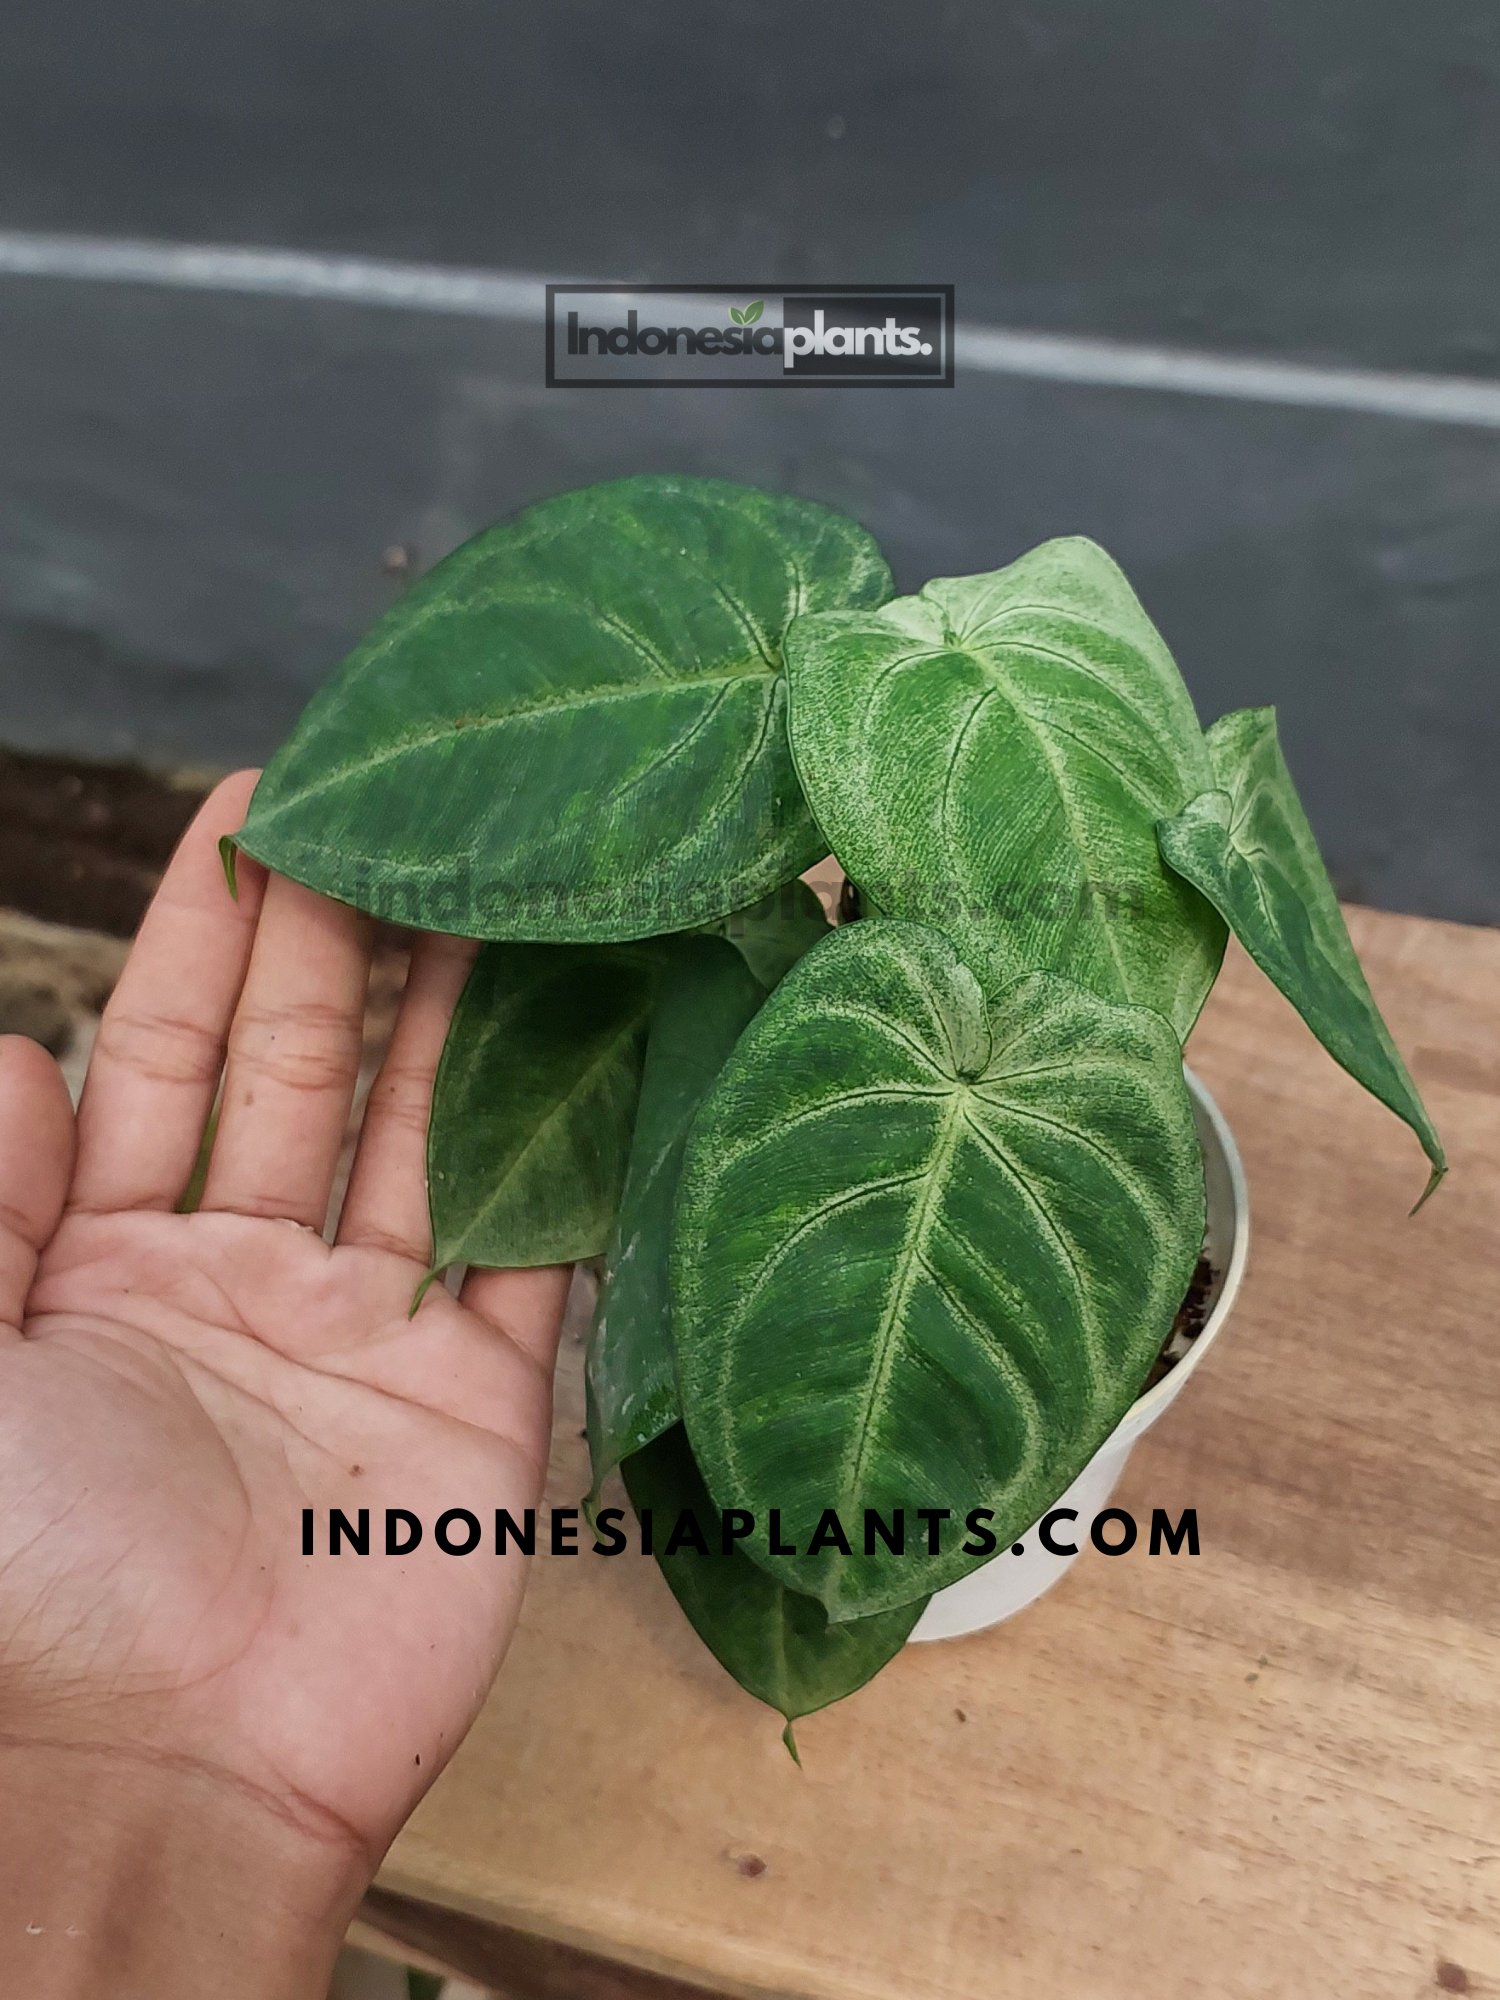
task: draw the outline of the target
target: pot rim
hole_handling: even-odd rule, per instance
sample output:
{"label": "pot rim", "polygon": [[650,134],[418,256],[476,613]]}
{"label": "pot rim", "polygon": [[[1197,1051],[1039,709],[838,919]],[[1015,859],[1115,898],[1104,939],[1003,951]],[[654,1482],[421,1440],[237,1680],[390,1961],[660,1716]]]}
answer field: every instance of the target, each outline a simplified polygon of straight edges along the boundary
{"label": "pot rim", "polygon": [[1227,1173],[1232,1209],[1230,1254],[1216,1298],[1203,1327],[1189,1349],[1157,1384],[1137,1398],[1105,1445],[1137,1437],[1158,1418],[1179,1391],[1231,1314],[1242,1284],[1250,1248],[1249,1195],[1243,1164],[1230,1126],[1205,1083],[1186,1062],[1183,1070],[1190,1094],[1208,1122]]}

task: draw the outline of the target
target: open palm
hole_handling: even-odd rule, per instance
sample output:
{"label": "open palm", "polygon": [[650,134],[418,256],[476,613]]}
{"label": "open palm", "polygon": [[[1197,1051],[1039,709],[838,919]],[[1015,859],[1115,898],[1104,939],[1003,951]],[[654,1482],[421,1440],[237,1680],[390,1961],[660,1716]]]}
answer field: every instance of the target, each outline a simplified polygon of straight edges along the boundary
{"label": "open palm", "polygon": [[[414,1318],[407,1311],[429,1256],[423,1143],[434,1068],[468,948],[432,938],[419,945],[390,1052],[373,1090],[335,1245],[321,1232],[357,1072],[368,953],[367,926],[352,912],[243,862],[238,902],[226,892],[214,843],[240,824],[253,773],[220,786],[182,842],[104,1018],[76,1126],[57,1067],[34,1043],[0,1041],[0,1726],[8,1733],[186,1759],[293,1820],[378,1856],[473,1719],[514,1628],[524,1581],[523,1559],[485,1544],[464,1561],[433,1546],[432,1521],[448,1507],[519,1512],[539,1499],[550,1427],[551,1375],[567,1271],[471,1273],[458,1300],[434,1285]],[[375,1553],[327,1555],[328,1508],[371,1509]],[[177,1214],[222,1075],[220,1122],[200,1208]],[[412,1555],[378,1554],[383,1509],[407,1507],[428,1529]],[[305,1507],[319,1514],[318,1554],[301,1553]]]}

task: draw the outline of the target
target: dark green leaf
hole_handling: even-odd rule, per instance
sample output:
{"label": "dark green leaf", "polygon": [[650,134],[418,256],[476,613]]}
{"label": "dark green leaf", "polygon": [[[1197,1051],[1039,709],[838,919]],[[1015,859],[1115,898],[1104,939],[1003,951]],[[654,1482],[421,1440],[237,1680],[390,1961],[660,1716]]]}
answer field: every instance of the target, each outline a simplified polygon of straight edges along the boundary
{"label": "dark green leaf", "polygon": [[787,883],[752,907],[734,913],[710,927],[712,934],[726,938],[737,948],[761,985],[768,990],[776,985],[789,969],[828,932],[830,924],[816,893],[799,879]]}
{"label": "dark green leaf", "polygon": [[658,950],[645,946],[561,946],[507,944],[481,950],[453,1015],[434,1085],[428,1152],[435,1267],[458,1261],[503,1268],[543,1265],[602,1254],[609,1242],[624,1179],[647,1034],[661,964]]}
{"label": "dark green leaf", "polygon": [[757,300],[750,303],[744,310],[741,321],[746,324],[752,324],[760,320],[763,312],[763,300]]}
{"label": "dark green leaf", "polygon": [[799,612],[884,600],[890,576],[875,544],[859,526],[814,503],[714,481],[662,476],[623,480],[552,499],[470,541],[402,597],[313,702],[260,781],[238,841],[251,855],[333,897],[415,927],[494,939],[593,940],[640,938],[709,921],[761,898],[825,853],[797,783],[786,740],[781,641]]}
{"label": "dark green leaf", "polygon": [[1213,779],[1192,703],[1168,651],[1116,565],[1088,540],[1050,541],[995,574],[938,581],[879,610],[843,609],[797,620],[787,643],[793,753],[810,803],[837,856],[878,913],[928,920],[951,934],[990,990],[1032,969],[1059,972],[1108,999],[1155,1008],[1186,1037],[1219,968],[1226,934],[1216,911],[1161,862],[1154,823],[1177,812]]}
{"label": "dark green leaf", "polygon": [[[789,1723],[845,1697],[862,1686],[901,1649],[925,1606],[926,1597],[866,1618],[831,1625],[820,1602],[786,1588],[739,1550],[723,1556],[718,1513],[703,1481],[680,1423],[626,1461],[622,1472],[633,1507],[652,1509],[655,1544],[662,1550],[681,1511],[692,1512],[712,1552],[706,1556],[689,1547],[656,1558],[676,1599],[703,1641],[742,1688],[780,1712]],[[922,1571],[913,1565],[912,1580],[920,1587]]]}
{"label": "dark green leaf", "polygon": [[1213,725],[1207,736],[1218,788],[1206,791],[1157,830],[1165,861],[1213,903],[1262,970],[1293,1004],[1335,1060],[1415,1131],[1433,1167],[1425,1199],[1447,1170],[1442,1144],[1371,995],[1312,832],[1279,745],[1273,708],[1232,712]]}
{"label": "dark green leaf", "polygon": [[663,977],[648,1035],[640,1096],[625,1182],[588,1349],[586,1372],[588,1431],[593,1474],[589,1505],[596,1504],[601,1484],[611,1469],[678,1419],[679,1409],[669,1325],[669,1267],[673,1211],[689,1125],[742,1031],[764,1001],[764,992],[739,954],[718,938],[665,939],[662,946]]}
{"label": "dark green leaf", "polygon": [[[780,1512],[793,1557],[754,1553],[782,1582],[819,1597],[836,1620],[908,1602],[918,1562],[923,1590],[937,1589],[977,1565],[955,1530],[972,1507],[992,1508],[1001,1545],[1023,1532],[1074,1477],[1132,1403],[1181,1301],[1203,1240],[1205,1178],[1178,1047],[1166,1020],[1150,1010],[1119,1007],[1051,975],[1030,975],[987,1001],[947,938],[926,926],[872,918],[831,934],[789,974],[742,1037],[690,1133],[677,1217],[671,1312],[684,1414],[696,1458],[719,1505]],[[918,1508],[952,1509],[948,1540],[938,1558],[807,1551],[823,1509],[833,1507],[853,1542],[869,1509]]]}

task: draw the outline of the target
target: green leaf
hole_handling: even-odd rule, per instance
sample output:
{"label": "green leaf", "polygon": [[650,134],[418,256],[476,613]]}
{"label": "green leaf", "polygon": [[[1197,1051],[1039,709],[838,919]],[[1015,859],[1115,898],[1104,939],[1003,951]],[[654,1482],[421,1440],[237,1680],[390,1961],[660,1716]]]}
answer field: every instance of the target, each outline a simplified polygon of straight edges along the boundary
{"label": "green leaf", "polygon": [[737,911],[709,928],[711,934],[725,938],[737,948],[761,985],[768,990],[776,985],[789,969],[830,930],[829,920],[815,892],[800,879],[791,881],[746,910]]}
{"label": "green leaf", "polygon": [[260,781],[238,843],[261,861],[342,901],[418,928],[496,939],[596,941],[645,937],[709,921],[755,901],[826,853],[801,794],[786,744],[782,636],[797,612],[884,600],[890,576],[873,540],[857,525],[814,503],[716,481],[656,475],[605,484],[548,501],[468,542],[406,593],[317,696]]}
{"label": "green leaf", "polygon": [[744,310],[742,317],[742,324],[752,324],[760,320],[763,310],[763,300],[757,300],[750,303]]}
{"label": "green leaf", "polygon": [[1273,708],[1231,712],[1206,733],[1216,784],[1157,829],[1162,853],[1168,864],[1212,902],[1261,969],[1289,1000],[1336,1061],[1414,1130],[1433,1166],[1424,1201],[1447,1171],[1443,1146],[1370,992],[1312,832],[1279,745]]}
{"label": "green leaf", "polygon": [[602,1254],[608,1245],[625,1175],[648,1027],[659,979],[660,955],[652,946],[495,945],[480,951],[453,1015],[435,1081],[428,1142],[429,1188],[436,1268],[458,1261],[499,1268],[538,1266]]}
{"label": "green leaf", "polygon": [[[869,919],[835,932],[790,972],[741,1039],[690,1133],[676,1224],[671,1315],[685,1419],[696,1458],[719,1505],[779,1512],[793,1556],[753,1555],[789,1586],[819,1597],[836,1621],[889,1608],[955,1580],[985,1558],[961,1550],[967,1510],[989,1507],[1001,1546],[1025,1530],[1075,1476],[1130,1406],[1173,1321],[1202,1245],[1204,1173],[1178,1045],[1161,1015],[1115,1005],[1048,974],[1029,975],[989,1000],[944,935],[911,922]],[[918,1507],[951,1509],[947,1538],[938,1557],[810,1550],[824,1508],[833,1508],[858,1552],[867,1510],[900,1508],[915,1541]]]}
{"label": "green leaf", "polygon": [[1069,539],[1049,542],[994,574],[938,581],[881,609],[843,609],[797,619],[787,643],[792,749],[808,799],[839,860],[879,913],[930,921],[948,932],[990,989],[1033,969],[1059,972],[1108,999],[1155,1008],[1186,1038],[1221,963],[1226,931],[1216,912],[1160,860],[1154,829],[1213,781],[1195,710],[1169,653],[1116,565],[1091,541]]}
{"label": "green leaf", "polygon": [[[727,1557],[721,1552],[720,1517],[694,1461],[684,1429],[678,1424],[625,1462],[623,1476],[633,1507],[651,1509],[657,1561],[675,1597],[704,1643],[742,1688],[793,1721],[856,1692],[901,1649],[925,1607],[925,1597],[870,1617],[833,1624],[817,1600],[785,1588],[737,1547]],[[690,1546],[662,1555],[674,1524],[683,1510],[693,1513],[712,1552],[705,1556]]]}
{"label": "green leaf", "polygon": [[650,1026],[629,1162],[586,1360],[587,1417],[593,1481],[587,1504],[593,1508],[607,1472],[679,1419],[679,1408],[669,1324],[669,1263],[673,1215],[688,1127],[743,1030],[766,998],[743,958],[723,940],[703,936],[662,941],[662,983]]}
{"label": "green leaf", "polygon": [[745,316],[741,309],[734,307],[730,307],[730,316],[732,321],[736,324],[744,324],[745,320]]}

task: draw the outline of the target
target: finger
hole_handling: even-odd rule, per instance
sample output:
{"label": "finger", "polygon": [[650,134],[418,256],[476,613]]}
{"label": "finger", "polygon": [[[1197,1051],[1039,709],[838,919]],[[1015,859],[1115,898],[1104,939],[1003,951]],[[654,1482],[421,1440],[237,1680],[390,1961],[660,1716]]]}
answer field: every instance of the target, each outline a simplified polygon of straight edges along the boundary
{"label": "finger", "polygon": [[371,935],[370,920],[284,877],[273,875],[267,887],[249,968],[230,1032],[218,1127],[200,1208],[285,1218],[319,1229],[323,1225],[359,1068]]}
{"label": "finger", "polygon": [[564,1312],[573,1271],[571,1264],[520,1270],[470,1270],[460,1291],[460,1302],[508,1338],[549,1376],[555,1363]]}
{"label": "finger", "polygon": [[338,1243],[387,1249],[426,1266],[431,1256],[426,1167],[426,1143],[434,1077],[452,1012],[477,948],[467,941],[428,934],[417,940],[391,1044],[370,1093],[338,1232]]}
{"label": "finger", "polygon": [[142,923],[124,971],[105,1010],[92,1055],[78,1116],[78,1159],[71,1196],[73,1206],[95,1210],[173,1207],[189,1181],[210,1113],[223,1059],[225,1039],[249,959],[266,875],[259,865],[240,857],[237,900],[229,894],[218,854],[219,838],[240,828],[257,774],[247,770],[223,781],[209,796],[183,837]]}
{"label": "finger", "polygon": [[19,1035],[0,1036],[0,1328],[19,1329],[24,1321],[26,1301],[40,1253],[56,1229],[64,1205],[74,1156],[74,1119],[66,1084],[55,1060],[37,1043]]}

